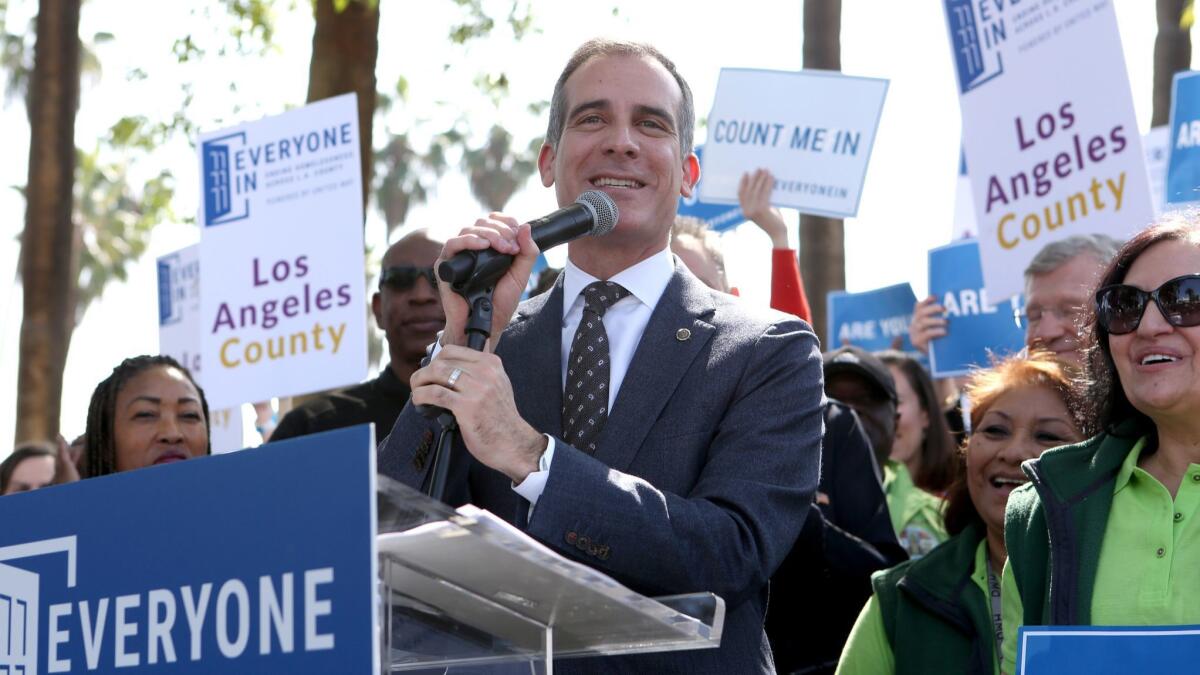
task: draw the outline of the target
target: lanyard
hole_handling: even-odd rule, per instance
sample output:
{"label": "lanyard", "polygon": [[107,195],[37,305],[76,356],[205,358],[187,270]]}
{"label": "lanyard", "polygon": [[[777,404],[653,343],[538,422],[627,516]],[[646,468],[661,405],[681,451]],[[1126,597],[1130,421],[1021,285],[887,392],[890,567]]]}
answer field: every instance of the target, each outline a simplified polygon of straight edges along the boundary
{"label": "lanyard", "polygon": [[1003,628],[1003,621],[1001,607],[1001,585],[992,568],[990,557],[986,557],[987,574],[995,641],[996,657],[998,661],[1002,658]]}

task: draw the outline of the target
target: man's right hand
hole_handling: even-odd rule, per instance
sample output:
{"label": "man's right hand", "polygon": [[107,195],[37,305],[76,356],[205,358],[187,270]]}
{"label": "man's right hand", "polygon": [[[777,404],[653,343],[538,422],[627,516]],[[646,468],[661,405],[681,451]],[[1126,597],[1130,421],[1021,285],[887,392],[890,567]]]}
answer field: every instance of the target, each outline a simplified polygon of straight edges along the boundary
{"label": "man's right hand", "polygon": [[[525,290],[531,271],[540,252],[532,239],[530,226],[508,216],[494,212],[476,221],[474,225],[463,229],[459,235],[447,241],[435,266],[464,250],[480,251],[491,248],[501,253],[513,255],[515,260],[507,273],[497,281],[493,298],[492,346],[507,325]],[[441,345],[466,345],[465,326],[469,309],[464,298],[453,291],[448,284],[439,278],[438,286],[446,319]]]}
{"label": "man's right hand", "polygon": [[929,347],[931,340],[945,336],[947,331],[947,322],[944,317],[945,309],[933,295],[918,301],[914,307],[912,319],[910,325],[910,340],[915,348],[925,354],[929,354]]}

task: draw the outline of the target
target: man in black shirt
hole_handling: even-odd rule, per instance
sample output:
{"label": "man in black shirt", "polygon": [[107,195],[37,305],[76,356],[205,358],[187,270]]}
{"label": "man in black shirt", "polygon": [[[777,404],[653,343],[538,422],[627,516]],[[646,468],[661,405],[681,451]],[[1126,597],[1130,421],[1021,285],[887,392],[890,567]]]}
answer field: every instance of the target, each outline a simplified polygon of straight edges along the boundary
{"label": "man in black shirt", "polygon": [[409,380],[425,353],[425,348],[435,340],[445,321],[433,273],[433,266],[443,244],[432,239],[425,230],[418,230],[407,235],[391,246],[384,256],[378,291],[372,295],[372,309],[377,325],[385,332],[391,361],[377,378],[344,390],[317,397],[290,411],[271,435],[273,441],[370,422],[375,424],[377,440],[388,434],[410,395]]}

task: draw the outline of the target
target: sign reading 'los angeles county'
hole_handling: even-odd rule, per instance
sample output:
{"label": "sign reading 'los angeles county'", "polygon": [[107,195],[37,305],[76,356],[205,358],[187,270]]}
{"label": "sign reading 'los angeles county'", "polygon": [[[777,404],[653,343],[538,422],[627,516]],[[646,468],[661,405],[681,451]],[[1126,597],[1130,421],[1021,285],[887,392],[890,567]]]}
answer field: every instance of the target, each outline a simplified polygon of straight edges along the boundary
{"label": "sign reading 'los angeles county'", "polygon": [[737,188],[743,173],[762,167],[769,168],[776,180],[770,203],[795,208],[804,213],[834,217],[855,217],[887,89],[888,80],[847,76],[824,71],[783,72],[765,70],[722,68],[709,121],[699,196],[703,202],[737,204]]}
{"label": "sign reading 'los angeles county'", "polygon": [[1122,240],[1151,221],[1154,215],[1115,14],[1110,0],[1025,0],[1019,3],[990,0],[944,0],[950,40],[958,75],[964,143],[975,204],[985,284],[993,301],[1007,300],[1022,290],[1024,268],[1045,245],[1075,234],[1104,233]]}
{"label": "sign reading 'los angeles county'", "polygon": [[113,673],[146,670],[171,674],[216,673],[378,673],[375,446],[371,428],[366,425],[303,437],[239,452],[137,470],[5,497],[0,502],[0,667],[3,673]]}
{"label": "sign reading 'los angeles county'", "polygon": [[331,388],[361,381],[367,369],[361,172],[355,96],[349,93],[276,116],[201,136],[199,147],[202,181],[201,293],[203,385],[214,408]]}

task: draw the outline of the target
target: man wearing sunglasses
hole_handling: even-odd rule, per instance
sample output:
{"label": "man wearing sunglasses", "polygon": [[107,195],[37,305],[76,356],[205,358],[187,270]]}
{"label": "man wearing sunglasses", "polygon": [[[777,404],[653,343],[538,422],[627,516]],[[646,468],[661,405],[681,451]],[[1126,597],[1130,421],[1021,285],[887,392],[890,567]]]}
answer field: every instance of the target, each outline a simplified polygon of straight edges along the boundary
{"label": "man wearing sunglasses", "polygon": [[445,323],[433,269],[442,244],[431,238],[426,230],[416,230],[390,246],[383,258],[378,289],[373,295],[371,307],[377,326],[385,332],[390,362],[376,379],[339,392],[319,396],[290,411],[282,420],[270,440],[278,440],[370,422],[375,424],[377,437],[381,438],[388,433],[410,395],[409,380],[418,366],[427,346],[434,341]]}

